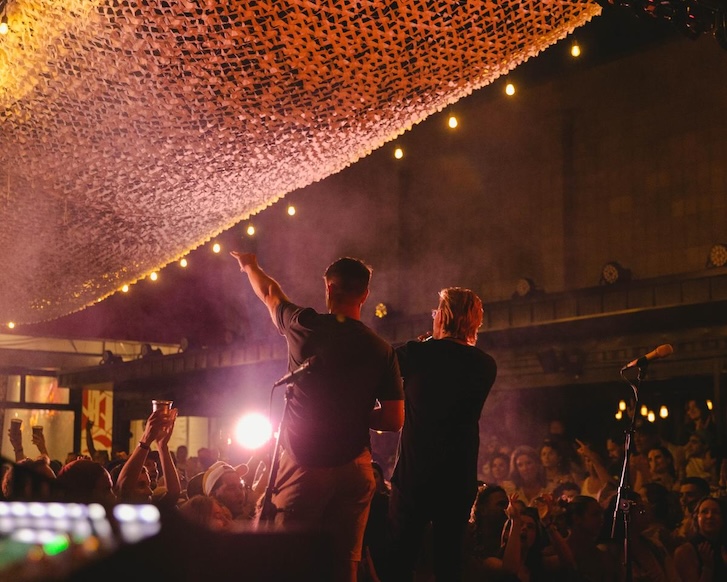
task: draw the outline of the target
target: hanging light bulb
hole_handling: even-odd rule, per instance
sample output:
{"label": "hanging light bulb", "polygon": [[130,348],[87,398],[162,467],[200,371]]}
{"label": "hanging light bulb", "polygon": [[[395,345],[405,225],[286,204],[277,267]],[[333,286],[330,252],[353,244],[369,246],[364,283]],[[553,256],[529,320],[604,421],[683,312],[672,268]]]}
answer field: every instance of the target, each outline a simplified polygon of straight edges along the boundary
{"label": "hanging light bulb", "polygon": [[249,236],[253,236],[255,233],[255,227],[251,224],[247,227],[246,231]]}
{"label": "hanging light bulb", "polygon": [[642,416],[646,417],[648,414],[648,408],[645,404],[641,406],[640,411],[641,416]]}
{"label": "hanging light bulb", "polygon": [[581,54],[581,50],[579,45],[577,41],[574,40],[574,41],[571,47],[571,55],[576,58],[580,56]]}
{"label": "hanging light bulb", "polygon": [[652,423],[655,422],[655,417],[656,419],[655,413],[652,411],[648,411],[647,418],[648,421]]}
{"label": "hanging light bulb", "polygon": [[150,275],[150,279],[153,281],[157,281],[158,277],[158,276],[157,272],[152,272]]}
{"label": "hanging light bulb", "polygon": [[507,84],[505,88],[505,93],[509,96],[511,96],[515,94],[515,86],[511,83],[507,83]]}
{"label": "hanging light bulb", "polygon": [[403,149],[401,147],[397,147],[394,152],[394,157],[397,159],[402,159],[404,155]]}
{"label": "hanging light bulb", "polygon": [[708,399],[707,401],[706,399],[706,404],[708,409],[711,410],[713,409],[713,405],[712,401]]}
{"label": "hanging light bulb", "polygon": [[664,419],[668,417],[668,409],[666,405],[662,405],[660,408],[659,415],[662,419]]}
{"label": "hanging light bulb", "polygon": [[128,284],[124,284],[121,289],[121,290],[123,293],[127,293],[129,290],[129,286]]}
{"label": "hanging light bulb", "polygon": [[287,213],[289,216],[293,216],[296,214],[296,210],[295,206],[291,205],[289,205],[287,209]]}
{"label": "hanging light bulb", "polygon": [[455,129],[458,125],[458,121],[456,116],[452,115],[450,115],[448,121],[448,127],[452,129]]}
{"label": "hanging light bulb", "polygon": [[621,411],[625,411],[627,406],[625,400],[620,400],[618,406],[619,410]]}
{"label": "hanging light bulb", "polygon": [[623,414],[621,410],[618,410],[615,414],[616,421],[617,420],[621,420],[623,416]]}
{"label": "hanging light bulb", "polygon": [[0,21],[0,35],[5,35],[9,32],[9,28],[7,14],[3,14],[2,18]]}
{"label": "hanging light bulb", "polygon": [[186,258],[182,258],[179,262],[179,263],[182,268],[186,268],[188,266],[188,262]]}

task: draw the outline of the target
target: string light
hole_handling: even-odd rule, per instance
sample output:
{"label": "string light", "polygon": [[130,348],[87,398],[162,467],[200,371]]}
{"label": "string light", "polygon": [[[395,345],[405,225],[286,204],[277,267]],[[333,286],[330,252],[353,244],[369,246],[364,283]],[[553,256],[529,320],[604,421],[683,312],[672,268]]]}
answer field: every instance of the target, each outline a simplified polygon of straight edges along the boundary
{"label": "string light", "polygon": [[188,266],[188,262],[186,258],[182,258],[179,263],[182,268],[186,268]]}
{"label": "string light", "polygon": [[505,88],[505,93],[509,96],[513,96],[515,93],[515,86],[511,83],[507,83],[506,87]]}
{"label": "string light", "polygon": [[7,14],[3,14],[2,18],[0,21],[0,35],[5,35],[9,32],[9,28]]}
{"label": "string light", "polygon": [[621,410],[620,410],[616,412],[615,416],[616,420],[621,420],[623,416],[623,414]]}
{"label": "string light", "polygon": [[121,289],[121,290],[123,293],[127,293],[129,290],[129,286],[128,284],[124,284]]}
{"label": "string light", "polygon": [[157,272],[152,272],[150,275],[150,279],[153,281],[155,281],[158,279],[158,275]]}
{"label": "string light", "polygon": [[624,400],[620,400],[618,406],[619,410],[621,411],[625,411],[627,406],[626,407],[626,403]]}
{"label": "string light", "polygon": [[11,321],[7,323],[7,327],[10,329],[14,329],[15,327],[15,323]]}
{"label": "string light", "polygon": [[212,248],[212,249],[214,253],[218,253],[221,251],[221,247],[219,243],[215,243]]}
{"label": "string light", "polygon": [[577,41],[574,41],[571,47],[571,55],[576,58],[580,56],[581,54],[581,50],[579,45]]}
{"label": "string light", "polygon": [[642,405],[640,409],[640,412],[641,416],[647,416],[649,411],[648,412],[648,408],[646,405]]}
{"label": "string light", "polygon": [[458,125],[458,121],[456,117],[457,116],[451,115],[450,116],[448,120],[448,127],[452,129],[455,129]]}
{"label": "string light", "polygon": [[247,235],[252,236],[256,233],[255,228],[251,223],[247,228],[246,231]]}
{"label": "string light", "polygon": [[712,401],[708,399],[707,401],[706,399],[706,404],[708,409],[711,410],[713,409],[713,405]]}
{"label": "string light", "polygon": [[394,157],[397,159],[402,159],[404,155],[403,149],[399,147],[397,147],[394,151]]}
{"label": "string light", "polygon": [[293,205],[289,205],[287,209],[287,214],[290,216],[294,216],[296,213],[296,209]]}
{"label": "string light", "polygon": [[659,415],[662,419],[666,419],[668,416],[668,408],[664,405],[663,404],[660,408]]}
{"label": "string light", "polygon": [[655,413],[652,411],[648,411],[647,418],[648,421],[652,423],[655,422],[655,417],[656,419]]}

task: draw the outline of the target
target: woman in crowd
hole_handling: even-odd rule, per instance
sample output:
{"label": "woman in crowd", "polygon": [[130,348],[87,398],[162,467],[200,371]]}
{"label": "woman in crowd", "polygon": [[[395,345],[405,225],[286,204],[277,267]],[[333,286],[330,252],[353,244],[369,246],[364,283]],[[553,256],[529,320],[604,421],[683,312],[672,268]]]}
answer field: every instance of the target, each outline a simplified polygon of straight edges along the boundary
{"label": "woman in crowd", "polygon": [[540,450],[540,458],[544,472],[546,484],[546,490],[551,493],[559,485],[563,483],[570,482],[580,483],[581,480],[571,471],[570,462],[567,456],[563,454],[561,446],[557,441],[546,439]]}
{"label": "woman in crowd", "polygon": [[519,500],[527,506],[531,505],[533,500],[547,493],[544,469],[540,461],[540,456],[536,450],[528,446],[519,446],[514,449],[511,456],[510,471],[510,480],[503,483],[503,487],[509,496],[516,495]]}
{"label": "woman in crowd", "polygon": [[682,582],[714,582],[727,580],[727,544],[725,528],[723,505],[719,500],[711,497],[706,497],[697,504],[694,514],[694,523],[696,527],[696,532],[690,540],[677,548],[674,555],[674,562]]}

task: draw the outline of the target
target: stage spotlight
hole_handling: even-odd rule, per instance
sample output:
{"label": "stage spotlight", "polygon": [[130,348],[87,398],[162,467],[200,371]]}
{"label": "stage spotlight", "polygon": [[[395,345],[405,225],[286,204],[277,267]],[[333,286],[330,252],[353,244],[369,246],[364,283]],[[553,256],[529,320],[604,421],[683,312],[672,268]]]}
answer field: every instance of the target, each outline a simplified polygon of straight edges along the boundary
{"label": "stage spotlight", "polygon": [[623,268],[617,261],[611,261],[604,265],[601,272],[600,285],[613,285],[618,283],[622,283],[630,281],[632,276],[630,269]]}
{"label": "stage spotlight", "polygon": [[273,433],[272,426],[268,418],[264,415],[260,413],[248,413],[237,422],[234,432],[236,441],[244,448],[253,450],[261,447],[269,441]]}
{"label": "stage spotlight", "polygon": [[140,357],[145,358],[158,357],[163,355],[162,350],[158,348],[152,348],[150,344],[146,343],[142,345],[140,351]]}
{"label": "stage spotlight", "polygon": [[721,267],[727,264],[727,244],[714,244],[710,250],[707,260],[706,267],[709,268]]}
{"label": "stage spotlight", "polygon": [[99,365],[109,365],[113,364],[122,363],[123,361],[122,356],[114,355],[111,350],[104,350],[102,353],[102,358]]}

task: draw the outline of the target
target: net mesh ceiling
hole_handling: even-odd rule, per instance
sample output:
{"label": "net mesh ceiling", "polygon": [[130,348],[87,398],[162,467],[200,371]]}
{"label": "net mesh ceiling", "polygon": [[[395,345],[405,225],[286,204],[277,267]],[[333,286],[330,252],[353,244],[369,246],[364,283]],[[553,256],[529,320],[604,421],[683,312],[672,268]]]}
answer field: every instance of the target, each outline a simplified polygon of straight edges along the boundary
{"label": "net mesh ceiling", "polygon": [[51,319],[82,309],[173,261],[290,192],[341,170],[422,120],[497,78],[562,38],[601,12],[596,2],[569,0],[476,1],[394,0],[369,1],[151,0],[8,0],[9,34],[0,37],[0,273],[0,322],[31,323]]}

